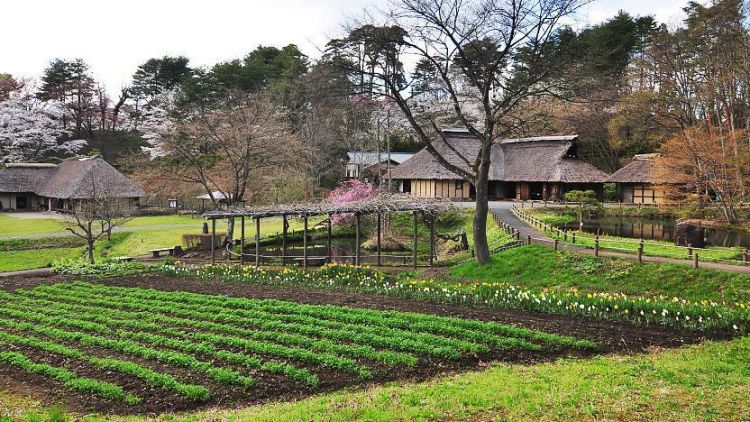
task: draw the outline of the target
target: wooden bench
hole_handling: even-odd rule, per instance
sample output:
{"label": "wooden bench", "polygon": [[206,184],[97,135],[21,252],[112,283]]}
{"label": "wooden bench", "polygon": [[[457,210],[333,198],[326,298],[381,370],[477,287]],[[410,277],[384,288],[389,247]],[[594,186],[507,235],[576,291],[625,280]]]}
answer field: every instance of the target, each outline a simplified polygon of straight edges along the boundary
{"label": "wooden bench", "polygon": [[152,257],[155,258],[160,258],[162,253],[164,252],[168,253],[169,257],[174,255],[174,248],[162,248],[160,249],[149,250],[150,253],[152,253]]}
{"label": "wooden bench", "polygon": [[130,262],[134,260],[134,258],[129,256],[117,256],[119,257],[114,257],[110,258],[111,261],[118,262]]}

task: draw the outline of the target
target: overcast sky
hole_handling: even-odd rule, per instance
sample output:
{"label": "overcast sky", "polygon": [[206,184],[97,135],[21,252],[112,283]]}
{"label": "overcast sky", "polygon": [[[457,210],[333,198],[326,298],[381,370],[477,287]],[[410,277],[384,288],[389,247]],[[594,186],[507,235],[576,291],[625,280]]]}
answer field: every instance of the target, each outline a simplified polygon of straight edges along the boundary
{"label": "overcast sky", "polygon": [[[94,76],[105,84],[110,92],[115,92],[130,79],[137,66],[149,58],[167,55],[183,55],[189,57],[192,65],[210,65],[216,62],[241,57],[261,44],[279,46],[295,43],[307,54],[315,57],[329,38],[340,34],[341,25],[348,17],[361,15],[363,9],[378,4],[381,0],[129,0],[116,2],[104,0],[5,0],[0,17],[0,72],[23,77],[38,77],[52,58],[82,58],[90,65]],[[578,18],[579,25],[594,24],[605,20],[621,9],[636,15],[654,14],[660,22],[676,24],[682,19],[682,8],[688,0],[598,0],[586,7]]]}

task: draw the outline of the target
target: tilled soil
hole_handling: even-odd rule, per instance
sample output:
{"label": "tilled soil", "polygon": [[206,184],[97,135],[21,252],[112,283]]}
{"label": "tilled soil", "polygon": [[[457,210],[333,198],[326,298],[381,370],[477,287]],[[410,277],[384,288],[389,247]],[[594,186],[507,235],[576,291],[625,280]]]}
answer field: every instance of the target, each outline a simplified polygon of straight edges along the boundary
{"label": "tilled soil", "polygon": [[[119,357],[140,363],[158,371],[170,374],[183,381],[204,385],[212,391],[212,398],[206,402],[191,402],[176,394],[147,385],[138,379],[94,368],[40,351],[25,348],[20,350],[33,360],[63,367],[83,375],[116,383],[142,398],[143,402],[135,407],[62,388],[59,382],[19,370],[0,362],[0,389],[31,396],[46,403],[61,403],[68,409],[76,412],[127,413],[151,414],[195,409],[208,406],[250,404],[299,398],[344,387],[373,385],[395,380],[419,381],[438,375],[485,367],[494,361],[528,365],[565,356],[585,357],[592,352],[564,349],[540,351],[496,350],[485,356],[466,356],[458,361],[422,358],[416,367],[389,368],[366,361],[376,374],[374,379],[364,383],[352,374],[316,366],[306,366],[319,376],[321,383],[315,390],[269,373],[241,371],[254,377],[256,383],[248,389],[215,384],[199,374],[149,361],[144,361],[93,348],[84,350],[95,355]],[[309,304],[329,304],[383,310],[404,311],[498,322],[596,341],[601,347],[600,353],[640,353],[652,347],[670,348],[711,339],[730,338],[728,333],[696,333],[655,326],[635,326],[628,323],[604,321],[547,314],[504,310],[464,305],[442,304],[365,294],[356,294],[311,288],[268,286],[146,275],[91,280],[107,284],[128,287],[152,288],[168,291],[181,291],[261,299],[277,299]],[[0,290],[11,291],[20,288],[32,288],[39,285],[60,283],[83,279],[78,277],[51,275],[47,276],[24,276],[0,278]]]}

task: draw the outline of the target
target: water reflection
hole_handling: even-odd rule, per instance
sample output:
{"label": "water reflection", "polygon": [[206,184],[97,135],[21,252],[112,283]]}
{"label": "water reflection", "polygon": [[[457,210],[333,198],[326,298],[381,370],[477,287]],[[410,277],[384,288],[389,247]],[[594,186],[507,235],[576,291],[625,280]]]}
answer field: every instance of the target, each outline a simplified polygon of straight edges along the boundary
{"label": "water reflection", "polygon": [[[641,238],[646,239],[672,241],[676,220],[663,220],[633,217],[606,217],[596,219],[584,218],[582,230],[594,234],[611,235],[637,239]],[[712,246],[741,247],[750,248],[750,233],[717,229],[706,229],[706,243]],[[572,229],[578,229],[578,222],[564,224],[561,228]]]}

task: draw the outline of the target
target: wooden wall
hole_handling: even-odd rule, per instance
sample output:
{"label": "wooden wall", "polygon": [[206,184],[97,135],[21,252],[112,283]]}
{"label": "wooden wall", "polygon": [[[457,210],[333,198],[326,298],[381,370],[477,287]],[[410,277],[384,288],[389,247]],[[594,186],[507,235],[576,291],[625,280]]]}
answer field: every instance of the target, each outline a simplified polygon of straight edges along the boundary
{"label": "wooden wall", "polygon": [[415,179],[411,179],[411,195],[421,197],[434,197],[454,199],[470,199],[470,183],[464,181],[459,189],[457,181],[453,180]]}
{"label": "wooden wall", "polygon": [[664,204],[668,202],[663,188],[649,184],[629,184],[621,186],[621,199],[623,203],[644,204],[653,205]]}

